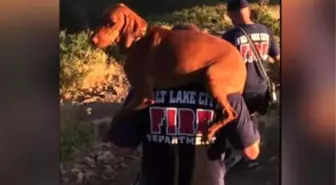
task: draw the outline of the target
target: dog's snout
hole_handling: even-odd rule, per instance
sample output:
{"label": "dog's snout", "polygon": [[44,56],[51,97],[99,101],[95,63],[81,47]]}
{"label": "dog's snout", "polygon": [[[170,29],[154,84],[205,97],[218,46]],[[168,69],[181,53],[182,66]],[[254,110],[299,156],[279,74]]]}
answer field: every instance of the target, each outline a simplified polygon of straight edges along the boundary
{"label": "dog's snout", "polygon": [[97,36],[93,36],[91,39],[92,44],[96,45],[98,43],[98,39]]}

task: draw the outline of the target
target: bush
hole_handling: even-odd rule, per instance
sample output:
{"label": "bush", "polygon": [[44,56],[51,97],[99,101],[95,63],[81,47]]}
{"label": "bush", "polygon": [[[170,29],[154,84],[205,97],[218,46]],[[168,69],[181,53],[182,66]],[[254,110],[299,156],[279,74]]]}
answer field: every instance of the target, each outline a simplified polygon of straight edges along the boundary
{"label": "bush", "polygon": [[199,27],[208,29],[211,31],[218,31],[229,28],[231,25],[224,18],[226,11],[225,7],[205,6],[198,6],[188,9],[184,9],[180,11],[173,12],[173,13],[160,16],[151,16],[147,18],[151,24],[160,25],[164,25],[166,24],[171,25],[188,22],[191,23],[198,25]]}
{"label": "bush", "polygon": [[[151,24],[156,25],[173,25],[187,22],[195,24],[200,27],[207,29],[212,33],[217,33],[215,32],[226,30],[232,27],[232,22],[228,19],[227,14],[226,6],[196,6],[189,9],[185,9],[168,14],[164,15],[156,16],[150,16],[146,18]],[[280,32],[280,20],[277,20],[271,16],[269,9],[265,6],[260,6],[253,3],[252,8],[256,14],[254,20],[256,23],[260,23],[265,25],[273,31],[275,35],[279,36]]]}
{"label": "bush", "polygon": [[272,31],[276,36],[280,36],[280,19],[278,19],[278,20],[272,17],[267,6],[255,6],[257,7],[253,8],[254,12],[256,15],[256,17],[254,19],[255,22],[263,24],[268,27],[268,28],[272,30]]}
{"label": "bush", "polygon": [[94,140],[94,126],[86,122],[80,122],[78,118],[80,107],[79,105],[71,104],[61,104],[61,135],[60,152],[61,162],[71,160],[73,156],[79,152],[80,150],[85,148],[91,145]]}
{"label": "bush", "polygon": [[79,90],[83,84],[83,80],[89,72],[90,73],[93,69],[89,66],[99,63],[106,63],[108,58],[106,54],[102,50],[93,48],[89,41],[89,31],[78,33],[80,34],[67,35],[64,30],[59,34],[60,44],[60,94],[63,95],[70,93],[70,94],[74,93]]}
{"label": "bush", "polygon": [[72,123],[66,124],[61,124],[63,125],[61,129],[61,147],[60,151],[61,161],[67,161],[72,159],[75,154],[76,154],[82,149],[86,148],[91,145],[94,139],[94,135],[93,126],[87,123],[81,123],[76,122]]}

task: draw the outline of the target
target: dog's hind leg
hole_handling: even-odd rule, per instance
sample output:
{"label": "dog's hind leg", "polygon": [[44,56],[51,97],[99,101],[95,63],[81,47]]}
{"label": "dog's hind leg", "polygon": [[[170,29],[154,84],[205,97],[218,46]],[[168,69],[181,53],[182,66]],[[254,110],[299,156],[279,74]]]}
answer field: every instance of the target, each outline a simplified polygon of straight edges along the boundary
{"label": "dog's hind leg", "polygon": [[[227,97],[230,92],[228,92],[225,88],[226,83],[222,83],[218,85],[216,85],[212,83],[213,84],[209,84],[209,91],[210,93],[216,100],[221,106],[221,107],[223,110],[223,114],[228,116],[222,120],[221,120],[215,123],[208,129],[207,138],[210,139],[214,136],[217,131],[228,123],[234,120],[237,116],[235,111],[229,102]],[[218,81],[221,82],[223,81]],[[226,115],[225,113],[226,111]]]}
{"label": "dog's hind leg", "polygon": [[[243,62],[239,61],[229,61],[223,56],[221,58],[222,62],[217,62],[208,67],[206,71],[206,80],[205,82],[209,92],[223,108],[223,115],[226,112],[227,117],[219,121],[211,126],[208,131],[208,139],[210,139],[214,136],[217,131],[228,123],[232,121],[237,117],[236,112],[231,105],[228,100],[228,95],[234,93],[241,93],[244,87],[246,76],[246,69]],[[227,60],[224,63],[223,60]]]}

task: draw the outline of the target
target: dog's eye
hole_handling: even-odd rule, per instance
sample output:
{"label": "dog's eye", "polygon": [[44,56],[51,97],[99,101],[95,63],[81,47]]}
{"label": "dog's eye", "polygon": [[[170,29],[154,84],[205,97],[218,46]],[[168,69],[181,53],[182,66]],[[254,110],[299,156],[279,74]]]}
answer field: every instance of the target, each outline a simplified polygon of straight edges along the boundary
{"label": "dog's eye", "polygon": [[111,21],[107,21],[107,22],[106,26],[109,27],[115,26],[114,25],[115,23]]}

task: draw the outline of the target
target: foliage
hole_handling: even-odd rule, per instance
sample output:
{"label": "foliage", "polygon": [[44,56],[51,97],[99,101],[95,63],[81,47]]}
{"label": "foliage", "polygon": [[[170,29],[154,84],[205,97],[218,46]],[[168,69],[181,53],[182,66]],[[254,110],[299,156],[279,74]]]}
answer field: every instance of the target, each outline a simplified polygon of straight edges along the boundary
{"label": "foliage", "polygon": [[61,161],[71,160],[74,155],[78,153],[78,151],[89,146],[93,142],[94,138],[94,130],[93,125],[85,122],[80,122],[78,118],[78,114],[79,106],[74,104],[70,105],[64,105],[64,103],[61,107],[61,136],[60,151]]}
{"label": "foliage", "polygon": [[174,13],[158,16],[152,16],[148,17],[149,22],[153,24],[161,25],[165,25],[166,24],[171,25],[188,22],[193,23],[199,26],[199,27],[208,29],[212,31],[217,31],[229,28],[231,25],[224,18],[226,13],[226,9],[224,7],[208,6],[198,6],[188,9],[183,9],[180,11],[172,12]]}
{"label": "foliage", "polygon": [[254,12],[256,13],[256,18],[255,16],[254,21],[258,23],[263,24],[270,29],[271,29],[275,36],[280,36],[280,19],[276,19],[271,16],[268,8],[266,7],[268,6],[256,6],[258,7],[254,8]]}
{"label": "foliage", "polygon": [[60,94],[72,93],[78,91],[82,85],[84,77],[93,70],[90,66],[97,63],[105,63],[107,60],[107,55],[101,50],[93,48],[89,41],[89,31],[82,32],[78,34],[68,35],[63,31],[59,34],[60,44]]}
{"label": "foliage", "polygon": [[[227,16],[226,6],[221,6],[197,6],[187,9],[183,9],[169,14],[153,16],[149,16],[146,18],[151,24],[158,25],[171,25],[188,22],[193,23],[197,25],[202,28],[208,29],[212,33],[217,33],[215,32],[226,30],[232,27],[232,23]],[[277,20],[271,16],[271,12],[269,10],[267,6],[261,6],[253,4],[252,8],[256,14],[254,20],[256,23],[260,23],[265,25],[273,31],[275,35],[280,35],[280,20]]]}

